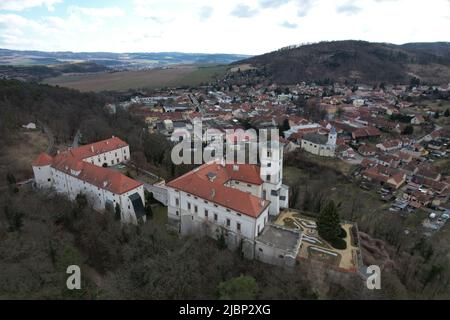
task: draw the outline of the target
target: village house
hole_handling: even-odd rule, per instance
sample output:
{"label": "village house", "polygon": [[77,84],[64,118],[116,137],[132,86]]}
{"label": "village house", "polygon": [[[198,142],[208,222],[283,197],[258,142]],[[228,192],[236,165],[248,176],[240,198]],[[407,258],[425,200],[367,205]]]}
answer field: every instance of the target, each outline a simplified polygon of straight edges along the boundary
{"label": "village house", "polygon": [[398,189],[405,183],[406,179],[406,174],[396,169],[391,169],[393,168],[385,167],[380,165],[376,165],[369,168],[362,172],[362,176],[370,181],[374,181],[384,186],[390,187],[394,189]]}
{"label": "village house", "polygon": [[95,210],[103,211],[109,209],[113,210],[117,207],[120,208],[121,222],[137,224],[140,220],[144,222],[146,218],[144,209],[145,203],[143,184],[107,167],[130,161],[130,151],[127,143],[116,137],[112,138],[76,148],[59,152],[53,157],[45,153],[40,154],[32,163],[35,184],[39,188],[53,189],[58,193],[65,195],[71,200],[75,200],[79,194],[85,195],[88,201]]}
{"label": "village house", "polygon": [[403,143],[402,141],[397,139],[398,140],[389,140],[382,143],[377,144],[376,147],[382,151],[384,152],[388,152],[401,149],[403,147]]}

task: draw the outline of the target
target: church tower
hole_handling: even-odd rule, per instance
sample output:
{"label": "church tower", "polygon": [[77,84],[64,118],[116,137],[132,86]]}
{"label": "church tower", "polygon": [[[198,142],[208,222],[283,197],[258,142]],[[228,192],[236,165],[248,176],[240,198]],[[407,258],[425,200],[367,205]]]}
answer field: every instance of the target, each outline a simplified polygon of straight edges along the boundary
{"label": "church tower", "polygon": [[328,136],[328,140],[327,145],[332,146],[336,146],[337,142],[337,132],[334,126],[332,126],[330,132]]}

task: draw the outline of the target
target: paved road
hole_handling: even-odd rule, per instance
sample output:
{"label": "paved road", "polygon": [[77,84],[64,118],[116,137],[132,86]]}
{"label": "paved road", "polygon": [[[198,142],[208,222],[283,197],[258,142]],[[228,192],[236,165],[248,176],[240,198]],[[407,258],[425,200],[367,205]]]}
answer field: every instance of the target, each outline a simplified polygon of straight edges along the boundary
{"label": "paved road", "polygon": [[74,137],[72,145],[72,148],[77,148],[79,146],[79,142],[81,137],[81,133],[79,129],[76,133],[76,135]]}
{"label": "paved road", "polygon": [[55,142],[54,136],[50,128],[42,122],[39,119],[38,121],[38,125],[42,127],[45,134],[47,135],[49,144],[45,152],[48,154],[52,154],[54,148]]}

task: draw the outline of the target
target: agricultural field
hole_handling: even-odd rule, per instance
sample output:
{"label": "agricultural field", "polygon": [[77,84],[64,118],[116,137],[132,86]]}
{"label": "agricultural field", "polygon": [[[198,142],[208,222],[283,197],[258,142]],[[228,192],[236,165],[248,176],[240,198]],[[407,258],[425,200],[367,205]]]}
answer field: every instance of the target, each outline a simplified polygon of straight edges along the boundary
{"label": "agricultural field", "polygon": [[168,68],[147,70],[114,72],[91,74],[66,75],[45,79],[44,83],[51,85],[55,85],[79,90],[83,92],[92,91],[96,92],[109,90],[124,91],[131,89],[158,88],[167,87],[194,86],[211,81],[226,72],[228,66],[220,65],[208,65],[204,66],[192,65],[185,65]]}

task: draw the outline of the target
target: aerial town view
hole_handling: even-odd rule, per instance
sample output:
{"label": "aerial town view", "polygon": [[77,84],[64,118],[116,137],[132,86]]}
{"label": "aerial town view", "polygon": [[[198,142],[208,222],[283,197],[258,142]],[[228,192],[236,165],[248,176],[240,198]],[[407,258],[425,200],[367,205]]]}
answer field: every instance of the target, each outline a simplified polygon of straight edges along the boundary
{"label": "aerial town view", "polygon": [[[0,300],[156,300],[191,301],[172,308],[175,315],[204,317],[246,315],[270,316],[278,300],[291,300],[293,309],[302,307],[299,301],[326,300],[450,300],[450,2],[446,0],[414,1],[398,0],[257,0],[249,1],[137,0],[131,1],[13,0],[0,2]],[[233,305],[207,305],[210,300],[252,301]]]}

